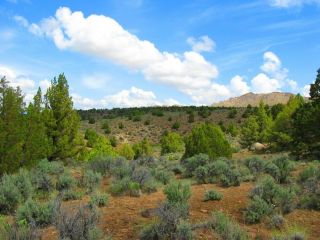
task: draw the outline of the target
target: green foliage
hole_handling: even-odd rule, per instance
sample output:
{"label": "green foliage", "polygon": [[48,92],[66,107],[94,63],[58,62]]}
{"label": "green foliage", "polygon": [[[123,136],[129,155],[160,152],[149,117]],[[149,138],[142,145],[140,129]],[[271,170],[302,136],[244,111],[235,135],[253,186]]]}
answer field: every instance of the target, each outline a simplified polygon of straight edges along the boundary
{"label": "green foliage", "polygon": [[92,147],[92,148],[88,153],[87,159],[90,160],[91,160],[98,157],[111,156],[116,156],[116,153],[112,147],[110,140],[104,136],[99,135],[96,141]]}
{"label": "green foliage", "polygon": [[23,159],[23,147],[25,139],[25,135],[24,110],[23,96],[19,88],[15,89],[9,86],[5,78],[1,78],[0,83],[0,175],[4,173],[9,173],[15,171],[20,165]]}
{"label": "green foliage", "polygon": [[318,69],[317,74],[317,76],[315,82],[310,85],[310,99],[319,104],[320,102],[320,69]]}
{"label": "green foliage", "polygon": [[174,130],[178,130],[180,127],[180,122],[177,121],[173,123],[172,128]]}
{"label": "green foliage", "polygon": [[109,195],[107,194],[102,194],[98,192],[96,192],[92,194],[90,200],[90,204],[94,206],[101,207],[106,206],[108,203],[109,199]]}
{"label": "green foliage", "polygon": [[5,224],[4,226],[0,226],[0,233],[1,239],[18,240],[40,240],[41,236],[40,232],[35,226],[31,226],[24,221],[14,224]]}
{"label": "green foliage", "polygon": [[118,125],[119,130],[120,129],[124,129],[124,125],[121,121]]}
{"label": "green foliage", "polygon": [[73,190],[65,190],[64,192],[63,190],[62,200],[66,201],[73,200],[79,200],[83,197],[83,193],[82,192],[78,192]]}
{"label": "green foliage", "polygon": [[196,168],[193,174],[194,174],[195,180],[196,178],[197,183],[202,184],[207,183],[208,169],[208,168],[204,166],[200,166]]}
{"label": "green foliage", "polygon": [[226,131],[226,132],[230,134],[230,135],[234,137],[238,136],[240,131],[238,127],[235,125],[237,124],[231,123],[227,126]]}
{"label": "green foliage", "polygon": [[162,137],[160,141],[161,145],[161,152],[162,156],[164,154],[171,153],[180,152],[184,150],[184,144],[183,140],[179,134],[174,132],[166,132]]}
{"label": "green foliage", "polygon": [[166,185],[174,178],[174,174],[170,171],[164,170],[156,170],[154,176],[155,179],[165,185]]}
{"label": "green foliage", "polygon": [[207,124],[201,124],[193,128],[191,134],[188,135],[185,140],[185,147],[186,149],[184,157],[185,158],[201,153],[208,154],[210,158],[215,159],[222,156],[229,157],[231,156],[232,150],[229,144],[219,126],[214,125],[205,123]]}
{"label": "green foliage", "polygon": [[111,133],[111,129],[108,122],[106,121],[104,122],[103,123],[101,128],[104,130],[105,134],[110,134]]}
{"label": "green foliage", "polygon": [[220,177],[221,185],[224,187],[236,186],[240,186],[241,180],[241,176],[238,170],[236,169],[232,169],[228,168]]}
{"label": "green foliage", "polygon": [[292,116],[296,110],[304,104],[304,99],[299,95],[298,95],[294,97],[291,97],[287,104],[284,106],[283,110],[279,113],[278,114],[272,126],[272,130],[271,137],[272,147],[277,150],[286,150],[290,149],[292,142],[292,133],[293,129],[292,122]]}
{"label": "green foliage", "polygon": [[167,198],[167,201],[171,204],[187,204],[188,201],[191,196],[190,186],[185,184],[183,184],[180,182],[172,182],[172,183],[166,186],[164,190],[164,192]]}
{"label": "green foliage", "polygon": [[232,108],[230,111],[229,109],[228,118],[232,119],[235,118],[238,112],[236,108]]}
{"label": "green foliage", "polygon": [[246,147],[252,146],[251,145],[251,144],[258,141],[259,139],[259,125],[255,116],[251,116],[249,117],[248,117],[242,126],[241,131],[241,144]]}
{"label": "green foliage", "polygon": [[35,224],[42,227],[51,224],[53,216],[54,209],[54,205],[50,202],[45,204],[41,204],[31,199],[29,199],[22,205],[18,208],[17,213],[17,220],[20,221],[25,221],[29,224]]}
{"label": "green foliage", "polygon": [[69,171],[65,171],[62,175],[60,175],[56,184],[56,189],[60,191],[69,190],[73,188],[75,186],[76,182],[75,180]]}
{"label": "green foliage", "polygon": [[283,227],[285,223],[285,219],[282,215],[276,214],[271,216],[269,221],[268,224],[269,228],[274,229],[279,229],[283,228]]}
{"label": "green foliage", "polygon": [[199,155],[195,155],[184,160],[183,160],[182,164],[185,169],[185,176],[190,177],[192,177],[195,170],[196,169],[201,166],[205,166],[210,160],[208,155],[204,154],[197,154]]}
{"label": "green foliage", "polygon": [[83,184],[86,188],[87,192],[90,193],[97,189],[101,182],[102,178],[101,174],[97,172],[93,172],[92,170],[86,170],[83,177]]}
{"label": "green foliage", "polygon": [[79,134],[80,118],[77,113],[73,108],[73,104],[72,99],[69,94],[69,87],[66,79],[64,75],[60,74],[57,80],[55,77],[52,82],[45,95],[46,117],[45,121],[48,129],[47,133],[50,140],[53,144],[53,150],[49,158],[53,160],[58,160],[56,159],[64,160],[70,158],[77,157],[81,149],[82,140]]}
{"label": "green foliage", "polygon": [[140,157],[149,156],[152,154],[152,147],[150,143],[147,138],[145,138],[140,142],[138,143],[133,145],[133,150],[135,154],[134,157],[134,159],[136,159]]}
{"label": "green foliage", "polygon": [[248,206],[245,211],[245,218],[246,222],[251,224],[254,223],[258,223],[260,222],[262,218],[266,216],[272,212],[272,209],[270,205],[263,199],[259,197],[255,196]]}
{"label": "green foliage", "polygon": [[13,176],[8,175],[4,175],[1,180],[0,185],[0,213],[9,214],[7,213],[12,213],[21,201],[22,197],[21,193],[15,183],[15,180]]}
{"label": "green foliage", "polygon": [[85,138],[87,141],[87,146],[92,148],[96,143],[97,143],[98,139],[99,136],[95,130],[91,129],[86,129],[85,134]]}
{"label": "green foliage", "polygon": [[245,159],[245,164],[253,175],[256,177],[260,175],[260,174],[264,172],[265,168],[265,161],[263,160],[259,157],[250,157],[252,158]]}
{"label": "green foliage", "polygon": [[191,112],[188,116],[188,121],[189,123],[193,123],[195,121],[195,117],[193,112]]}
{"label": "green foliage", "polygon": [[222,194],[218,192],[213,189],[206,191],[204,197],[204,201],[211,201],[220,200],[224,197],[223,196]]}
{"label": "green foliage", "polygon": [[277,166],[278,170],[274,171],[269,171],[268,173],[274,177],[280,184],[288,182],[288,179],[292,170],[293,170],[293,165],[289,158],[285,156],[281,156],[276,158],[271,162],[276,166]]}
{"label": "green foliage", "polygon": [[25,134],[26,136],[24,150],[25,161],[24,162],[24,166],[30,167],[35,165],[38,160],[46,158],[51,155],[52,147],[52,143],[47,135],[47,128],[44,121],[43,109],[42,105],[43,105],[41,90],[39,87],[37,94],[34,97],[34,102],[29,104],[25,120],[26,122],[26,130]]}
{"label": "green foliage", "polygon": [[145,120],[144,125],[146,125],[146,126],[150,125],[151,122],[150,119],[146,119],[148,120]]}
{"label": "green foliage", "polygon": [[214,212],[213,215],[210,226],[220,235],[223,240],[236,240],[234,239],[241,240],[248,240],[249,238],[247,235],[240,227],[237,223],[229,219],[224,213],[220,212]]}
{"label": "green foliage", "polygon": [[27,170],[23,169],[19,169],[19,172],[12,176],[14,183],[15,186],[19,191],[23,200],[25,201],[33,195],[34,191],[34,187],[32,184],[32,180],[30,174]]}
{"label": "green foliage", "polygon": [[89,117],[88,123],[91,124],[95,124],[96,122],[95,118],[91,117],[90,119]]}
{"label": "green foliage", "polygon": [[135,153],[131,145],[127,143],[122,144],[120,147],[119,147],[117,151],[120,156],[124,157],[129,160],[130,160],[134,159]]}

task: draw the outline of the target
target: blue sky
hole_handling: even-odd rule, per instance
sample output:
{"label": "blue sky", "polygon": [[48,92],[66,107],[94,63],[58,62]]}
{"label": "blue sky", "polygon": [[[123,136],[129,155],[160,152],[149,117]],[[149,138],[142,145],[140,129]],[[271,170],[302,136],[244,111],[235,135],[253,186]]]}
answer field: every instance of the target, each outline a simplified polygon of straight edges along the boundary
{"label": "blue sky", "polygon": [[103,108],[177,104],[190,105],[205,105],[249,92],[263,93],[279,91],[307,94],[309,84],[315,80],[316,71],[320,66],[320,0],[278,0],[250,1],[178,0],[166,1],[144,0],[50,1],[36,0],[0,0],[0,76],[6,75],[13,86],[20,86],[29,102],[39,85],[45,90],[50,84],[50,80],[63,71],[69,82],[70,90],[77,108]]}

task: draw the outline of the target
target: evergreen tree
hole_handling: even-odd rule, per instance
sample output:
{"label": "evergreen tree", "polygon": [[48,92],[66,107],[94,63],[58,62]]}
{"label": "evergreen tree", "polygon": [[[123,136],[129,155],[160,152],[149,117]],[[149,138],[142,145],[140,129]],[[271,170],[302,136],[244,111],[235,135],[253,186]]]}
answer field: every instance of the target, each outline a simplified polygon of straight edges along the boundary
{"label": "evergreen tree", "polygon": [[4,77],[0,81],[0,173],[8,172],[12,172],[18,168],[21,164],[23,157],[24,131],[24,121],[23,117],[24,113],[24,108],[23,97],[19,88],[15,89],[8,86],[8,83]]}
{"label": "evergreen tree", "polygon": [[315,102],[320,103],[320,69],[318,69],[317,73],[318,73],[316,78],[315,83],[311,84],[310,87],[310,98]]}
{"label": "evergreen tree", "polygon": [[72,99],[69,95],[69,87],[66,79],[63,73],[58,76],[58,79],[54,78],[45,96],[45,103],[46,109],[44,112],[44,118],[46,122],[48,131],[47,132],[48,135],[53,144],[53,150],[51,156],[49,157],[51,161],[52,160],[60,159],[61,160],[72,157],[76,157],[81,149],[82,141],[79,134],[80,119],[77,113],[73,108],[73,104]]}
{"label": "evergreen tree", "polygon": [[41,89],[39,88],[37,93],[34,97],[34,102],[30,103],[27,109],[26,122],[26,140],[24,150],[24,165],[29,166],[34,165],[37,161],[48,157],[51,153],[52,145],[47,135],[47,131],[45,123],[43,114],[42,99]]}
{"label": "evergreen tree", "polygon": [[219,126],[207,123],[203,123],[193,128],[191,134],[185,138],[185,151],[184,158],[188,158],[201,153],[206,154],[211,158],[215,159],[219,157],[230,157],[232,153],[232,149],[223,132]]}
{"label": "evergreen tree", "polygon": [[256,116],[251,115],[249,118],[247,118],[243,125],[241,129],[241,144],[246,147],[248,147],[252,144],[258,141],[259,141],[259,134],[260,136],[259,128],[259,124],[258,124]]}
{"label": "evergreen tree", "polygon": [[266,109],[267,109],[265,104],[261,101],[256,115],[257,116],[257,120],[259,127],[260,136],[259,137],[259,141],[264,142],[268,140],[272,123],[272,118],[267,113]]}

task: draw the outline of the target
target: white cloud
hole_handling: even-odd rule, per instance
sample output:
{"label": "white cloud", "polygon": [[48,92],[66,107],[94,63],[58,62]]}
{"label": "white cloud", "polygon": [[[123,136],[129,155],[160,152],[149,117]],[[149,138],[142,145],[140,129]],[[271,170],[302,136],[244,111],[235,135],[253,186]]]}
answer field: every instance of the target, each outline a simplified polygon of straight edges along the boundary
{"label": "white cloud", "polygon": [[140,89],[136,87],[132,87],[127,90],[123,90],[115,94],[106,96],[99,100],[94,100],[89,98],[81,97],[80,95],[73,93],[72,96],[74,103],[77,108],[87,109],[92,108],[100,108],[123,107],[131,107],[154,106],[162,106],[181,105],[178,101],[174,99],[166,99],[162,101],[157,98],[155,94],[151,91],[147,91]]}
{"label": "white cloud", "polygon": [[263,57],[264,61],[263,65],[260,67],[262,71],[274,78],[280,81],[282,81],[287,78],[288,72],[288,70],[287,69],[282,67],[282,64],[280,60],[277,55],[272,52],[268,51],[269,52],[265,52]]}
{"label": "white cloud", "polygon": [[281,86],[278,80],[270,77],[263,73],[260,73],[251,80],[252,88],[253,92],[258,93],[262,93],[279,92],[280,90]]}
{"label": "white cloud", "polygon": [[250,87],[248,86],[247,82],[244,81],[243,77],[237,75],[231,79],[230,84],[230,88],[233,94],[231,94],[235,96],[239,95],[242,95],[249,92],[250,91]]}
{"label": "white cloud", "polygon": [[202,36],[197,39],[193,37],[189,37],[187,40],[187,43],[191,46],[193,51],[196,52],[209,52],[214,51],[216,45],[214,41],[207,36]]}
{"label": "white cloud", "polygon": [[39,82],[39,86],[41,87],[42,93],[45,93],[50,86],[51,86],[51,82],[49,80],[45,79]]}
{"label": "white cloud", "polygon": [[297,7],[299,7],[306,4],[320,4],[320,0],[271,0],[270,2],[271,6],[282,8]]}
{"label": "white cloud", "polygon": [[[148,80],[172,86],[184,93],[189,95],[193,99],[197,99],[199,88],[206,89],[211,88],[214,80],[218,75],[218,70],[216,66],[205,60],[203,56],[195,51],[185,52],[182,54],[162,52],[156,48],[154,44],[149,41],[140,39],[126,30],[117,22],[113,19],[102,15],[91,15],[85,18],[82,12],[73,12],[68,8],[64,7],[58,9],[54,17],[45,18],[38,24],[31,24],[27,23],[27,28],[34,34],[47,36],[53,40],[58,49],[71,50],[98,57],[103,58],[131,69],[142,73]],[[207,37],[200,38],[201,44],[196,44],[194,48],[198,51],[208,50],[213,48],[213,41]],[[27,21],[23,21],[20,16],[20,20],[24,26]]]}
{"label": "white cloud", "polygon": [[298,84],[295,80],[287,79],[287,82],[290,88],[293,92],[296,92],[298,89]]}
{"label": "white cloud", "polygon": [[306,97],[310,97],[310,85],[306,85],[302,88],[301,92],[302,96]]}

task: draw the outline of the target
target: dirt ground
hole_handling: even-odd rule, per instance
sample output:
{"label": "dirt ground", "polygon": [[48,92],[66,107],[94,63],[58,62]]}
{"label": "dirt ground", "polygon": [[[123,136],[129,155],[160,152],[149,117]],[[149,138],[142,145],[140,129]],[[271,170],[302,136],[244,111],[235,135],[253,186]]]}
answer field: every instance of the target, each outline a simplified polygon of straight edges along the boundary
{"label": "dirt ground", "polygon": [[[192,196],[190,200],[191,209],[190,214],[190,221],[193,223],[205,222],[210,216],[212,211],[223,211],[240,223],[241,226],[248,232],[252,239],[259,235],[263,239],[270,239],[270,231],[264,223],[252,225],[245,225],[244,222],[242,212],[246,206],[248,201],[248,194],[254,184],[252,183],[243,183],[238,187],[222,188],[218,186],[209,184],[197,185],[192,185]],[[145,218],[141,216],[141,211],[147,209],[157,207],[161,201],[163,201],[165,197],[161,189],[156,192],[151,194],[144,194],[138,198],[125,196],[121,197],[110,197],[108,206],[100,208],[101,217],[100,220],[100,227],[104,233],[111,235],[113,240],[128,239],[138,239],[141,228],[146,224],[152,222],[152,218]],[[309,235],[308,239],[313,240],[319,239],[320,233],[320,212],[303,210],[295,210],[294,212],[286,216],[287,222],[293,225],[297,225],[307,229]],[[203,198],[205,191],[212,188],[220,192],[224,195],[222,201],[214,201],[204,202]],[[197,239],[218,239],[212,231],[208,230],[196,231]],[[51,227],[45,230],[42,239],[57,239],[57,234],[54,228]],[[76,205],[81,203],[78,201],[71,201],[64,204],[69,204]],[[107,181],[104,181],[105,187],[107,187]],[[86,197],[82,202],[87,201]]]}

